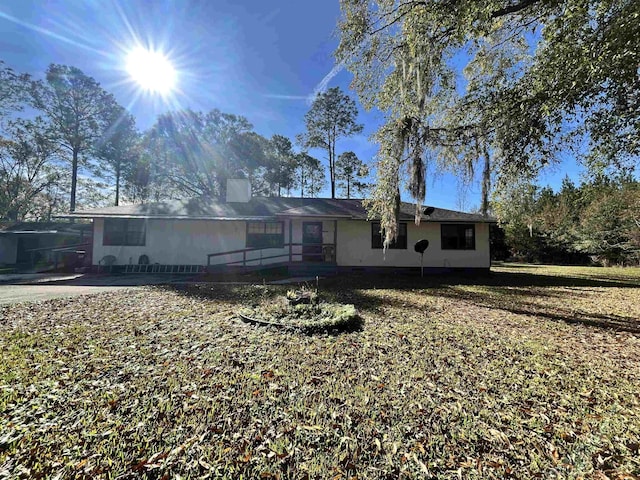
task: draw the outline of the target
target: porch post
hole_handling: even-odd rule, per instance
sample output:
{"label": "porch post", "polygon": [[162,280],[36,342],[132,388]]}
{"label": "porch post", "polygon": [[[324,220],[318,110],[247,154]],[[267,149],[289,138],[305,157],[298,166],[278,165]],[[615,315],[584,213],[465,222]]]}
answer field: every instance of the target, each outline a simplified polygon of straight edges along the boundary
{"label": "porch post", "polygon": [[289,263],[292,263],[292,220],[290,217],[289,222]]}

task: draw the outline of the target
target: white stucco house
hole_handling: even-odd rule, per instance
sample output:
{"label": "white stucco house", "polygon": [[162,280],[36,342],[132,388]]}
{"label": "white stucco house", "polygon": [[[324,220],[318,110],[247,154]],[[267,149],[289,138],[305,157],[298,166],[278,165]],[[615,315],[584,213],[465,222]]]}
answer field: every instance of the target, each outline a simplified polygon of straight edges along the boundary
{"label": "white stucco house", "polygon": [[130,205],[75,212],[69,217],[93,219],[92,264],[97,267],[106,257],[116,267],[130,271],[178,271],[188,271],[238,266],[287,265],[291,271],[300,268],[346,270],[380,268],[419,268],[421,259],[413,247],[418,240],[427,239],[430,244],[424,255],[424,267],[432,269],[469,269],[488,270],[490,266],[489,227],[496,220],[484,216],[436,208],[424,208],[420,225],[414,223],[415,204],[403,203],[401,208],[398,240],[383,253],[379,222],[369,221],[361,200],[353,199],[291,198],[251,197],[250,183],[244,180],[229,180],[226,201],[209,198],[198,198],[140,205]]}

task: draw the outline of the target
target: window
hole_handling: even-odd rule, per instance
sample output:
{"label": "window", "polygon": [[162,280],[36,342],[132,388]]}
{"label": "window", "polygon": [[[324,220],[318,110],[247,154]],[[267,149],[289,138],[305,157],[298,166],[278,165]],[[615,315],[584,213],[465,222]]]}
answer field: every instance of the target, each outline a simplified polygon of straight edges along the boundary
{"label": "window", "polygon": [[246,247],[262,248],[282,248],[284,244],[284,226],[283,222],[248,222],[247,224]]}
{"label": "window", "polygon": [[441,248],[444,250],[475,250],[475,226],[472,224],[463,225],[449,224],[441,224]]}
{"label": "window", "polygon": [[118,246],[145,246],[145,219],[105,219],[103,237],[103,245]]}
{"label": "window", "polygon": [[[388,247],[391,249],[407,249],[407,223],[398,223],[398,238]],[[371,222],[371,241],[372,249],[383,249],[383,237],[381,233],[381,229],[380,222]]]}

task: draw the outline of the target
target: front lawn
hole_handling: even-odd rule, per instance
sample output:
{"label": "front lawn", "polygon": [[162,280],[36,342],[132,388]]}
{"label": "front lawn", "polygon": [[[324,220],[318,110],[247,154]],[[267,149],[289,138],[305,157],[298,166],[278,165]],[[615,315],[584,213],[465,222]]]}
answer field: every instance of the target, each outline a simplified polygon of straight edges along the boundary
{"label": "front lawn", "polygon": [[315,335],[249,325],[234,319],[238,310],[284,292],[291,287],[202,285],[158,288],[1,307],[0,318],[0,478],[224,478],[234,479],[556,478],[633,479],[640,474],[640,269],[592,269],[503,265],[484,278],[445,276],[421,278],[354,276],[321,281],[320,290],[328,299],[356,305],[363,322],[361,331]]}

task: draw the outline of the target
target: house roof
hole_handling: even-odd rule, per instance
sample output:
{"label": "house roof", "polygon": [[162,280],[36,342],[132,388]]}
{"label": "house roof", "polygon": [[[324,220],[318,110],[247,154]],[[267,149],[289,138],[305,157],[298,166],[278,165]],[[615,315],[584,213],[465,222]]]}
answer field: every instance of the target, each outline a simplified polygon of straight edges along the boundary
{"label": "house roof", "polygon": [[[361,220],[367,220],[367,213],[360,199],[293,198],[289,197],[253,197],[248,203],[232,202],[227,203],[215,198],[200,197],[190,199],[165,201],[157,203],[117,206],[76,212],[60,217],[65,218],[151,218],[184,219],[245,220],[263,220],[292,217],[309,217],[342,218]],[[495,223],[495,218],[480,215],[432,207],[422,207],[421,221],[452,222]],[[415,204],[402,202],[400,210],[400,220],[413,221],[415,213]],[[429,215],[425,215],[425,210],[429,210]]]}

